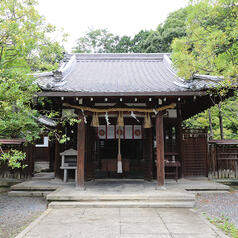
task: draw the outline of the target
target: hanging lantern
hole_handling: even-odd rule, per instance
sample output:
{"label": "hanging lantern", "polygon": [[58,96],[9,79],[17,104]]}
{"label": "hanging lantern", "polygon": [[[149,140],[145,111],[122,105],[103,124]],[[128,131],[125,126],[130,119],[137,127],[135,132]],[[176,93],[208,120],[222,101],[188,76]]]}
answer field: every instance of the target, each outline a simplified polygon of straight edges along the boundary
{"label": "hanging lantern", "polygon": [[117,125],[120,126],[124,127],[124,121],[123,116],[123,112],[119,112],[118,118]]}
{"label": "hanging lantern", "polygon": [[144,128],[151,128],[151,121],[150,114],[148,113],[145,114],[144,123]]}
{"label": "hanging lantern", "polygon": [[99,126],[99,122],[98,113],[93,113],[92,121],[91,126],[94,127],[98,127]]}

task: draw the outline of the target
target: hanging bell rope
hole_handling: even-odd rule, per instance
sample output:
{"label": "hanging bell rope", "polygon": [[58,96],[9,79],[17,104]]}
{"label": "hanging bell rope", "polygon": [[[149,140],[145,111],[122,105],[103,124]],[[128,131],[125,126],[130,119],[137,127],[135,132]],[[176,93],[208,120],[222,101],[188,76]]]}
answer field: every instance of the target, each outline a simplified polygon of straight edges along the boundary
{"label": "hanging bell rope", "polygon": [[172,109],[176,107],[176,103],[172,103],[168,105],[157,108],[145,109],[147,108],[110,108],[104,109],[94,108],[82,106],[72,105],[67,103],[63,103],[63,106],[73,108],[82,110],[92,112],[102,113],[111,112],[132,112],[130,111],[145,113],[153,113],[161,111],[168,109]]}
{"label": "hanging bell rope", "polygon": [[122,127],[118,126],[118,148],[117,163],[117,173],[121,173],[123,172],[122,167],[122,163],[121,148],[121,128]]}
{"label": "hanging bell rope", "polygon": [[119,112],[117,123],[118,126],[120,127],[124,127],[124,123],[123,114],[122,112]]}
{"label": "hanging bell rope", "polygon": [[151,128],[151,121],[150,114],[148,113],[146,113],[144,119],[144,128]]}
{"label": "hanging bell rope", "polygon": [[99,127],[99,122],[98,113],[93,113],[91,126],[94,127]]}

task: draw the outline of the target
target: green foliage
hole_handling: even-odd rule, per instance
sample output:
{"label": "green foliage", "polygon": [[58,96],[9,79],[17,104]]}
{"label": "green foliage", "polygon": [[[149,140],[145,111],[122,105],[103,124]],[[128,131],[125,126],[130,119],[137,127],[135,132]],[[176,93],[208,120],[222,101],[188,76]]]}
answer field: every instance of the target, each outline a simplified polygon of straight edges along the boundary
{"label": "green foliage", "polygon": [[73,52],[76,53],[114,53],[116,47],[119,42],[119,37],[115,36],[106,29],[99,29],[93,30],[95,29],[89,29],[88,33],[87,31],[84,37],[80,37],[77,41],[77,45],[73,48]]}
{"label": "green foliage", "polygon": [[[45,19],[41,16],[39,14],[35,8],[37,1],[33,0],[1,0],[0,5],[0,69],[19,71],[28,72],[32,69],[37,70],[51,70],[57,67],[57,64],[62,57],[63,47],[56,41],[51,40],[52,33],[56,34],[56,30],[54,26],[50,24],[46,24]],[[65,35],[62,35],[61,39],[65,41]]]}
{"label": "green foliage", "polygon": [[31,141],[35,138],[37,138],[40,131],[40,129],[38,125],[32,116],[36,116],[37,112],[31,108],[32,100],[33,96],[38,89],[37,89],[36,85],[32,84],[32,78],[29,76],[25,76],[20,73],[16,73],[11,77],[12,74],[4,75],[4,71],[0,76],[0,137],[5,138],[24,138],[28,141]]}
{"label": "green foliage", "polygon": [[73,52],[78,53],[127,53],[131,52],[138,53],[153,53],[170,52],[172,48],[170,48],[172,41],[175,37],[182,37],[186,35],[185,26],[188,8],[184,8],[174,12],[170,14],[163,25],[159,25],[156,30],[146,31],[142,30],[133,37],[125,36],[120,37],[111,33],[106,29],[90,29],[86,32],[85,36],[79,38],[77,42],[75,47],[73,48]]}
{"label": "green foliage", "polygon": [[142,30],[140,32],[135,35],[131,41],[132,41],[131,50],[129,51],[136,53],[145,53],[145,50],[143,44],[144,42],[150,34],[150,31],[146,31]]}
{"label": "green foliage", "polygon": [[111,52],[118,53],[127,53],[131,52],[132,42],[130,37],[128,36],[122,36],[121,39],[118,35],[119,39],[119,41],[117,43],[115,47],[115,49],[111,50]]}
{"label": "green foliage", "polygon": [[[66,135],[64,130],[61,130],[64,128],[68,126],[72,126],[81,122],[82,121],[77,119],[77,115],[71,112],[73,111],[69,110],[65,110],[65,114],[60,117],[59,116],[59,112],[57,111],[51,110],[53,111],[49,111],[45,112],[47,117],[53,119],[57,124],[56,128],[49,130],[50,129],[45,127],[44,131],[48,131],[48,135],[51,140],[57,140],[62,144],[71,139]],[[44,126],[42,126],[43,128],[44,128]]]}
{"label": "green foliage", "polygon": [[[238,106],[238,100],[237,95],[233,97],[226,100],[221,104],[221,108],[223,120],[223,125],[224,135],[225,139],[238,139],[238,110],[237,112]],[[209,129],[209,117],[207,109],[206,111],[199,114],[185,121],[184,122],[184,126],[191,128],[201,128],[208,127]],[[212,125],[213,133],[213,138],[216,139],[220,139],[220,135],[219,114],[219,110],[217,105],[211,108]]]}
{"label": "green foliage", "polygon": [[150,33],[146,38],[142,39],[141,46],[142,51],[148,53],[156,53],[171,52],[171,47],[172,41],[176,38],[180,38],[186,35],[186,24],[187,16],[189,8],[182,8],[170,14],[169,15],[165,21],[164,24],[160,24],[155,31],[150,31]]}
{"label": "green foliage", "polygon": [[[52,70],[57,68],[59,60],[63,57],[63,49],[57,41],[51,40],[50,34],[56,34],[56,30],[54,26],[46,23],[44,18],[40,16],[35,7],[38,1],[30,0],[1,0],[0,5],[0,137],[5,138],[25,138],[28,142],[37,138],[41,130],[40,126],[36,122],[33,118],[37,116],[37,112],[32,109],[33,102],[32,101],[33,97],[39,89],[33,82],[33,78],[29,76],[32,71]],[[66,37],[62,34],[62,41]]]}
{"label": "green foliage", "polygon": [[23,164],[22,164],[26,158],[26,154],[21,151],[12,149],[10,151],[0,154],[0,161],[2,161],[8,164],[9,167],[13,169],[16,168],[24,168],[27,166]]}
{"label": "green foliage", "polygon": [[[238,33],[238,11],[237,0],[199,0],[195,1],[191,1],[191,5],[187,13],[186,32],[186,37],[175,39],[172,45],[173,52],[172,55],[172,59],[175,66],[178,70],[178,74],[186,79],[190,79],[192,75],[196,73],[209,75],[222,76],[226,79],[217,87],[218,93],[220,95],[224,93],[221,89],[225,87],[235,87],[234,81],[237,84],[238,74],[238,43],[237,39]],[[238,112],[238,100],[237,96],[225,101],[222,105],[223,123],[225,138],[236,139],[238,138],[238,122],[237,118]],[[204,112],[186,121],[185,124],[190,127],[201,127],[208,126],[208,112]],[[216,105],[211,110],[213,131],[215,139],[218,139],[220,131],[219,127],[218,110]]]}
{"label": "green foliage", "polygon": [[237,0],[201,0],[197,1],[191,1],[191,7],[188,13],[187,29],[185,38],[175,39],[172,46],[173,51],[172,58],[175,65],[178,70],[179,75],[188,79],[195,73],[203,74],[207,74],[219,76],[223,76],[227,79],[226,84],[230,85],[232,79],[237,80],[238,70],[238,43],[237,39],[238,31],[238,13]]}
{"label": "green foliage", "polygon": [[[36,71],[55,70],[58,66],[58,62],[63,58],[63,48],[59,42],[51,38],[52,34],[57,35],[56,28],[52,25],[46,23],[44,18],[40,16],[35,8],[37,1],[33,0],[1,0],[0,3],[0,138],[23,138],[28,141],[32,141],[38,138],[40,133],[44,128],[34,120],[38,115],[37,111],[33,109],[33,96],[37,93],[39,89],[33,82],[32,72]],[[4,160],[12,168],[18,168],[22,166],[22,163],[25,158],[25,154],[16,150],[10,150],[9,152],[1,154],[0,160]],[[60,36],[60,41],[64,41],[66,36],[61,31]]]}
{"label": "green foliage", "polygon": [[208,220],[217,227],[224,231],[226,235],[228,235],[232,237],[233,238],[238,238],[238,229],[235,225],[230,222],[228,217],[223,215],[223,213],[220,218],[215,218],[207,217]]}

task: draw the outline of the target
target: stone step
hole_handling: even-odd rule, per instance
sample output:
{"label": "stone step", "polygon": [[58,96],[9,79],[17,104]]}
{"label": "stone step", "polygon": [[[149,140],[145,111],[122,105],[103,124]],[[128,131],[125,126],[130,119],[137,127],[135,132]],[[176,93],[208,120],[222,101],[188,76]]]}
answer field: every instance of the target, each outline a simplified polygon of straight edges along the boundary
{"label": "stone step", "polygon": [[66,193],[65,194],[61,193],[60,194],[56,191],[48,195],[47,196],[47,200],[50,201],[80,201],[78,202],[87,201],[119,201],[151,201],[183,201],[195,201],[195,194],[189,193],[188,192],[184,193],[162,192],[161,192],[157,194],[149,195],[150,194],[145,195],[139,194],[132,194],[128,195],[124,194],[101,194],[101,195],[77,193],[74,194]]}
{"label": "stone step", "polygon": [[57,186],[31,186],[30,185],[28,186],[19,184],[17,185],[11,186],[11,191],[30,191],[28,192],[33,191],[50,191],[48,192],[55,191],[57,188]]}
{"label": "stone step", "polygon": [[8,196],[13,197],[45,197],[51,192],[49,191],[10,191],[9,193],[8,191]]}
{"label": "stone step", "polygon": [[194,205],[195,201],[143,201],[93,201],[83,201],[81,202],[52,202],[48,205],[50,209],[51,208],[57,209],[64,208],[122,208],[120,207],[127,208],[192,208]]}

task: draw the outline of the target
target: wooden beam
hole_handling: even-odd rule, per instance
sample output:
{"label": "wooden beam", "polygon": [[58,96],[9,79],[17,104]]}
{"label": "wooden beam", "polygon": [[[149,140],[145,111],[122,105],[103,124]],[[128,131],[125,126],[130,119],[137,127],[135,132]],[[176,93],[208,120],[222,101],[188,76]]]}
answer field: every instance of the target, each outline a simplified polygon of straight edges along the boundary
{"label": "wooden beam", "polygon": [[84,189],[84,174],[85,156],[85,127],[83,115],[82,116],[81,110],[78,115],[78,120],[79,118],[80,122],[78,125],[77,140],[77,149],[78,153],[77,160],[77,182],[76,186],[79,188]]}
{"label": "wooden beam", "polygon": [[163,125],[163,112],[158,112],[157,116],[156,117],[156,142],[157,160],[157,178],[158,186],[164,186],[165,178],[164,159],[164,144]]}

